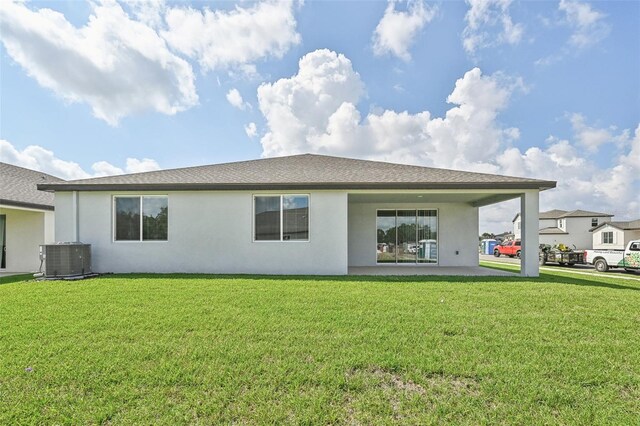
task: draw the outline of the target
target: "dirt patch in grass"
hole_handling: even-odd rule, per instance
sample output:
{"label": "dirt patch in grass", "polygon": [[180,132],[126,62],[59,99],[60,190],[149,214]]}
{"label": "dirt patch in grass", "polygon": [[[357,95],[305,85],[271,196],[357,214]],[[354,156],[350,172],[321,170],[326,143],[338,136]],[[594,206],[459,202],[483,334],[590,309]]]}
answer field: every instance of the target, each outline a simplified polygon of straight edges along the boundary
{"label": "dirt patch in grass", "polygon": [[368,424],[372,421],[371,414],[381,416],[394,421],[409,422],[413,419],[422,418],[429,412],[433,412],[434,417],[442,417],[436,413],[438,403],[447,400],[449,404],[455,399],[477,398],[479,394],[479,384],[477,379],[470,377],[466,377],[436,373],[420,377],[419,383],[406,377],[402,373],[376,366],[371,366],[364,369],[351,369],[345,375],[347,386],[347,390],[345,398],[346,423],[351,425]]}

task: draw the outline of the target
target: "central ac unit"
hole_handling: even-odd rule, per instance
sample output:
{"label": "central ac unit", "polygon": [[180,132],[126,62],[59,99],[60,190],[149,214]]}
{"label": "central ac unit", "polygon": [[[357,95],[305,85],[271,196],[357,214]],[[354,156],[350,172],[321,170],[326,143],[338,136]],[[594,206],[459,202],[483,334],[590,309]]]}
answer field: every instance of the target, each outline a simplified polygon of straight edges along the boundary
{"label": "central ac unit", "polygon": [[71,243],[62,243],[43,245],[40,246],[40,257],[44,268],[43,272],[45,277],[70,277],[91,274],[91,245],[77,242]]}

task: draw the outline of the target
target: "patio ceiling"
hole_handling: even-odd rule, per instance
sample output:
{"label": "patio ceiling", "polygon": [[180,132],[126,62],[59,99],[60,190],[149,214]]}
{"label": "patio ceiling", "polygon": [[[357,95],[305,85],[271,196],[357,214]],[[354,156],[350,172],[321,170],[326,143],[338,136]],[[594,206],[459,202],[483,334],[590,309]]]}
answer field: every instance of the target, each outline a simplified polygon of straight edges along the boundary
{"label": "patio ceiling", "polygon": [[351,203],[388,203],[403,204],[426,203],[466,203],[475,207],[480,207],[520,197],[521,193],[514,192],[508,193],[484,192],[471,192],[462,191],[458,192],[434,192],[386,193],[349,193],[348,200]]}

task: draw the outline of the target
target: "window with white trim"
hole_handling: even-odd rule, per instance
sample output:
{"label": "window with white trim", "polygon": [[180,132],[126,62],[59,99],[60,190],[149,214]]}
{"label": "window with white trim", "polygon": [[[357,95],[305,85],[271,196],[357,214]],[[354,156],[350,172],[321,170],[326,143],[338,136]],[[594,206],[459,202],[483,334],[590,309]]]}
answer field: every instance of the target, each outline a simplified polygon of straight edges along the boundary
{"label": "window with white trim", "polygon": [[168,241],[168,196],[149,195],[147,196],[114,196],[114,241]]}
{"label": "window with white trim", "polygon": [[592,218],[591,221],[591,226],[594,227],[598,226],[598,218]]}
{"label": "window with white trim", "polygon": [[309,195],[291,195],[266,195],[254,196],[254,241],[309,241]]}
{"label": "window with white trim", "polygon": [[602,244],[613,244],[613,231],[609,231],[607,232],[602,232]]}

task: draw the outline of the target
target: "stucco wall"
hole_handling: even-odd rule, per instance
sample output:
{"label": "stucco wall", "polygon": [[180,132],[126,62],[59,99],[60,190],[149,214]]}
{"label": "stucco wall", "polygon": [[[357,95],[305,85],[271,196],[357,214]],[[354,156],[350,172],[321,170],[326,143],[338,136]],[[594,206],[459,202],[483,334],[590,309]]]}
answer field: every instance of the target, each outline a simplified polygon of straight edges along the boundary
{"label": "stucco wall", "polygon": [[[513,227],[514,239],[521,239],[521,215],[519,215],[513,223]],[[557,227],[557,219],[539,219],[539,229],[550,227]],[[543,235],[540,235],[540,244],[542,241]]]}
{"label": "stucco wall", "polygon": [[[416,204],[359,203],[349,202],[349,266],[375,266],[377,237],[376,229],[376,209],[438,209],[438,253],[440,266],[478,266],[478,240],[479,230],[478,209],[464,203]],[[433,263],[419,266],[434,267]]]}
{"label": "stucco wall", "polygon": [[518,216],[514,222],[513,223],[513,229],[514,239],[521,239],[521,216]]}
{"label": "stucco wall", "polygon": [[55,213],[52,211],[46,211],[43,218],[44,222],[44,243],[47,244],[53,243],[55,240]]}
{"label": "stucco wall", "polygon": [[34,272],[38,270],[40,265],[39,254],[39,245],[45,243],[45,212],[1,207],[0,214],[6,215],[6,266],[5,270],[8,272]]}
{"label": "stucco wall", "polygon": [[56,242],[71,242],[75,241],[74,221],[73,194],[72,192],[55,192],[55,198],[54,202],[56,215],[54,236]]}
{"label": "stucco wall", "polygon": [[557,245],[561,243],[570,246],[570,240],[569,235],[563,234],[539,234],[539,244],[547,244],[552,246]]}
{"label": "stucco wall", "polygon": [[539,219],[539,229],[541,229],[549,227],[556,227],[557,225],[557,219]]}
{"label": "stucco wall", "polygon": [[[625,248],[629,241],[640,239],[640,230],[628,230],[624,231],[614,227],[607,225],[594,232],[592,236],[593,246],[594,249],[618,249],[620,250]],[[613,232],[613,244],[602,244],[602,232]]]}
{"label": "stucco wall", "polygon": [[[593,246],[594,241],[592,233],[588,231],[592,228],[592,217],[570,217],[564,218],[565,222],[565,228],[569,235],[561,234],[540,234],[540,243],[555,245],[562,243],[572,248],[575,246],[577,250],[597,248]],[[605,217],[598,217],[599,223],[609,222],[611,218]],[[556,221],[554,221],[554,225],[550,226],[555,226]]]}
{"label": "stucco wall", "polygon": [[[310,194],[310,237],[308,242],[252,242],[253,194],[273,194],[274,192],[257,192],[193,191],[163,193],[153,192],[119,193],[109,192],[80,192],[78,196],[78,240],[92,245],[92,265],[95,272],[165,272],[296,274],[347,274],[347,193],[328,191],[304,192]],[[113,195],[139,195],[156,194],[168,195],[169,211],[168,242],[114,242],[112,237],[113,221]],[[69,219],[73,212],[73,197],[67,193],[56,193],[57,220],[56,241],[68,241],[73,239],[74,225]]]}
{"label": "stucco wall", "polygon": [[[593,235],[589,231],[592,227],[591,223],[592,219],[591,217],[570,217],[566,219],[566,229],[569,234],[566,244],[571,247],[574,245],[578,249],[591,249],[593,242]],[[609,218],[598,218],[601,224],[605,219],[609,222]]]}

